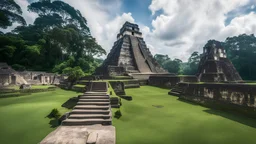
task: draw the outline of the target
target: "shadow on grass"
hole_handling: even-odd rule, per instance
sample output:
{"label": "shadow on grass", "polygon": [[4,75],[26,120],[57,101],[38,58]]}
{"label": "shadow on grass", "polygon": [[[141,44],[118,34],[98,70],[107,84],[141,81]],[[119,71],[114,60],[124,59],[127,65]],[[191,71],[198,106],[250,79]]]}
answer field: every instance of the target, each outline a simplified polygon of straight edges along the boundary
{"label": "shadow on grass", "polygon": [[51,128],[55,128],[59,126],[60,124],[59,120],[57,119],[51,119],[49,123],[51,126]]}
{"label": "shadow on grass", "polygon": [[256,120],[252,118],[247,117],[238,113],[232,112],[229,113],[221,110],[213,109],[206,109],[208,110],[203,110],[203,111],[208,113],[211,114],[217,115],[237,122],[251,127],[256,128]]}
{"label": "shadow on grass", "polygon": [[64,103],[63,102],[62,107],[64,107],[68,109],[73,109],[75,105],[76,105],[78,101],[78,97],[75,97],[71,98]]}
{"label": "shadow on grass", "polygon": [[193,105],[200,105],[198,104],[194,102],[193,102],[183,99],[178,98],[177,100],[183,102]]}
{"label": "shadow on grass", "polygon": [[52,110],[47,116],[44,117],[50,119],[49,123],[51,126],[51,128],[55,128],[59,126],[61,124],[61,120],[63,116],[61,118],[61,115],[59,111],[57,111],[59,110],[55,108],[53,109]]}
{"label": "shadow on grass", "polygon": [[225,108],[220,107],[218,104],[211,104],[213,103],[206,105],[197,103],[182,99],[179,98],[178,100],[182,102],[184,102],[192,105],[206,107],[210,109],[204,110],[203,111],[207,113],[217,115],[228,119],[251,127],[256,128],[256,119],[252,118],[238,112],[239,111],[234,110],[233,111],[231,106],[228,106]]}
{"label": "shadow on grass", "polygon": [[121,118],[122,115],[121,110],[117,110],[115,113],[114,117],[117,119]]}

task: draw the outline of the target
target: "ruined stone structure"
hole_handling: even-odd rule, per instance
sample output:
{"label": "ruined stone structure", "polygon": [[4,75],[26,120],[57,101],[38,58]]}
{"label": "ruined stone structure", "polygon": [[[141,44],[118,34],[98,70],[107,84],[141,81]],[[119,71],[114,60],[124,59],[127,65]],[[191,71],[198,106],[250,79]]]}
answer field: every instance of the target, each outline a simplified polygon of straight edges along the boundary
{"label": "ruined stone structure", "polygon": [[142,33],[141,33],[137,24],[134,24],[127,22],[121,27],[120,32],[117,36],[117,41],[115,42],[113,47],[108,55],[106,59],[103,63],[101,67],[97,68],[95,74],[101,75],[116,76],[122,76],[127,74],[136,73],[167,73],[157,62],[153,57],[146,45],[145,42],[142,37]]}
{"label": "ruined stone structure", "polygon": [[0,86],[3,85],[19,84],[27,84],[27,83],[19,74],[19,73],[14,70],[9,66],[7,65],[9,64],[4,63],[0,63]]}
{"label": "ruined stone structure", "polygon": [[249,116],[255,116],[256,104],[256,92],[255,90],[256,86],[238,82],[243,82],[239,74],[231,62],[227,57],[225,49],[222,46],[220,42],[214,40],[210,40],[204,48],[199,65],[198,70],[197,76],[199,81],[204,83],[192,82],[181,82],[172,89],[168,94],[178,96],[183,99],[195,102],[210,107],[227,110],[239,112],[245,114]]}
{"label": "ruined stone structure", "polygon": [[228,110],[239,112],[247,115],[250,116],[256,117],[256,90],[255,92],[256,86],[254,85],[239,83],[207,83],[203,84],[193,83],[180,83],[178,84],[180,91],[179,96],[180,98],[202,104],[206,106]]}
{"label": "ruined stone structure", "polygon": [[37,71],[24,71],[22,72],[18,72],[20,76],[24,78],[27,82],[27,83],[32,84],[58,84],[59,82],[60,77],[53,73],[49,73]]}
{"label": "ruined stone structure", "polygon": [[60,77],[53,73],[40,72],[34,71],[23,71],[21,72],[13,70],[8,64],[4,63],[0,63],[0,85],[11,85],[30,84],[58,84],[59,82]]}
{"label": "ruined stone structure", "polygon": [[232,82],[237,82],[242,81],[242,80],[239,74],[229,59],[227,58],[226,51],[222,46],[220,42],[214,40],[210,40],[207,45],[204,47],[202,56],[199,64],[198,73],[197,75],[200,82],[221,82],[225,81]]}
{"label": "ruined stone structure", "polygon": [[198,82],[197,79],[197,77],[193,75],[183,75],[179,76],[171,75],[153,75],[155,76],[150,76],[148,80],[148,84],[153,86],[165,88],[172,88],[178,84],[180,82]]}

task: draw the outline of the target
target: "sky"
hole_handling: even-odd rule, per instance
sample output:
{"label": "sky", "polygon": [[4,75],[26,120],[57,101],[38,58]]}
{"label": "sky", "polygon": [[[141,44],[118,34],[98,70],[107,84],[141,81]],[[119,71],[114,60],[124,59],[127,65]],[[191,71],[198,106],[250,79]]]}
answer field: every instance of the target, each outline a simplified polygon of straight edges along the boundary
{"label": "sky", "polygon": [[[92,36],[96,38],[97,41],[108,53],[116,40],[116,36],[123,23],[127,21],[138,24],[143,35],[145,41],[152,54],[167,54],[171,59],[178,58],[186,62],[192,52],[197,51],[202,52],[203,46],[211,39],[223,41],[228,37],[236,36],[240,34],[256,34],[256,0],[62,0],[80,11],[87,20]],[[37,15],[27,11],[27,5],[34,0],[15,0],[21,7],[23,11],[23,16],[29,24],[33,23]],[[7,31],[12,29],[18,24],[14,24],[13,26],[8,28]]]}

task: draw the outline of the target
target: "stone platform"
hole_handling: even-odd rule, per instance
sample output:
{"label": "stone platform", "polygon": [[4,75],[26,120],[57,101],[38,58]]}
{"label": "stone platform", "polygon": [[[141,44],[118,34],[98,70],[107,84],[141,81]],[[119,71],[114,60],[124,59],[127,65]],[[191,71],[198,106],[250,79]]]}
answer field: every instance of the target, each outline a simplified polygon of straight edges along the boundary
{"label": "stone platform", "polygon": [[143,80],[148,80],[150,76],[173,76],[176,74],[166,73],[155,73],[150,72],[146,73],[129,73],[130,77],[131,75],[134,79]]}
{"label": "stone platform", "polygon": [[43,139],[40,143],[41,144],[87,144],[96,142],[94,143],[98,144],[115,144],[115,127],[111,126],[93,125],[91,126],[62,126],[58,127],[55,131],[52,132]]}

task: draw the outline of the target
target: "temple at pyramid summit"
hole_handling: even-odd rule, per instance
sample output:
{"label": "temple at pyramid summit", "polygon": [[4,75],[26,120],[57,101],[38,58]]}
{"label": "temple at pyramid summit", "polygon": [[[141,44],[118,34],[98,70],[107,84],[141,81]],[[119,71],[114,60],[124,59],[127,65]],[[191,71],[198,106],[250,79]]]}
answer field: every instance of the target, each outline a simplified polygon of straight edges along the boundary
{"label": "temple at pyramid summit", "polygon": [[219,41],[212,40],[207,43],[203,50],[203,54],[202,54],[198,69],[198,80],[202,82],[227,82],[240,82],[243,80],[242,79],[232,63],[231,62],[227,57],[226,55],[226,51]]}
{"label": "temple at pyramid summit", "polygon": [[157,62],[153,57],[151,53],[147,47],[145,42],[143,39],[142,34],[137,24],[134,24],[126,21],[120,30],[119,34],[117,34],[117,40],[118,41],[114,42],[114,45],[111,50],[107,57],[103,63],[98,69],[97,67],[95,74],[99,75],[116,76],[121,76],[129,74],[165,74],[169,73],[165,71]]}

